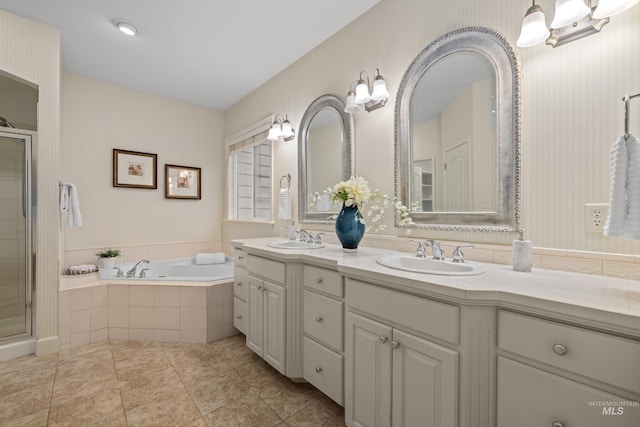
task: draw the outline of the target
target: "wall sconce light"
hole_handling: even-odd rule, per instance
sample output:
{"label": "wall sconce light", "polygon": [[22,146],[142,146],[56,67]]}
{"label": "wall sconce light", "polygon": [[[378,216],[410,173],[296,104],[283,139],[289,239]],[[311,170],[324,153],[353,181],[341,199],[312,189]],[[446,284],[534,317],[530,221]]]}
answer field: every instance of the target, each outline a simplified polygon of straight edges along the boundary
{"label": "wall sconce light", "polygon": [[267,139],[271,141],[275,141],[281,138],[285,141],[292,141],[295,137],[295,129],[293,129],[286,114],[283,120],[281,115],[275,115],[272,121],[272,124],[268,134]]}
{"label": "wall sconce light", "polygon": [[604,25],[609,22],[609,17],[622,12],[637,4],[640,0],[600,0],[595,7],[591,7],[591,0],[588,1],[588,5],[582,0],[555,0],[555,14],[549,29],[546,25],[544,12],[541,7],[533,0],[533,4],[527,11],[523,20],[520,36],[515,44],[519,47],[527,47],[536,45],[546,40],[546,44],[556,47],[571,41],[599,32]]}
{"label": "wall sconce light", "polygon": [[377,68],[371,92],[369,89],[370,83],[368,74],[366,82],[363,78],[364,71],[361,72],[355,88],[355,94],[353,91],[353,85],[356,81],[351,83],[346,102],[345,112],[350,113],[354,113],[360,110],[362,105],[366,106],[364,111],[371,112],[385,105],[389,97],[389,93],[386,87],[386,82]]}

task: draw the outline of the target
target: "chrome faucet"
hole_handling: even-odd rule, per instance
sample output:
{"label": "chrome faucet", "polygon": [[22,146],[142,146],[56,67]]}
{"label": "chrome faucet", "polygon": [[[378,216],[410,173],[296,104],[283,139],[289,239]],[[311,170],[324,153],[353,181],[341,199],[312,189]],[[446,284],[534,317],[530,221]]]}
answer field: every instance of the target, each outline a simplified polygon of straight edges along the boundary
{"label": "chrome faucet", "polygon": [[418,246],[416,254],[416,257],[420,258],[424,258],[426,257],[426,253],[425,248],[423,243],[419,241],[410,239],[409,241],[417,244]]}
{"label": "chrome faucet", "polygon": [[320,232],[318,233],[317,233],[315,238],[313,239],[313,243],[317,244],[321,244],[322,243],[321,236],[322,235],[326,233]]}
{"label": "chrome faucet", "polygon": [[300,239],[298,239],[302,242],[306,242],[311,243],[313,242],[313,237],[309,232],[304,229],[301,229],[297,231],[300,235]]}
{"label": "chrome faucet", "polygon": [[147,260],[140,260],[129,270],[128,270],[126,274],[127,278],[132,278],[136,276],[137,271],[138,267],[142,264],[147,264],[150,262]]}
{"label": "chrome faucet", "polygon": [[433,259],[436,260],[444,260],[444,252],[436,241],[432,240],[426,240],[424,243],[425,246],[430,246],[432,249],[433,255]]}
{"label": "chrome faucet", "polygon": [[464,248],[472,248],[475,246],[471,244],[464,244],[466,245],[461,245],[456,247],[453,252],[452,255],[452,261],[458,263],[464,263],[464,254],[461,249]]}

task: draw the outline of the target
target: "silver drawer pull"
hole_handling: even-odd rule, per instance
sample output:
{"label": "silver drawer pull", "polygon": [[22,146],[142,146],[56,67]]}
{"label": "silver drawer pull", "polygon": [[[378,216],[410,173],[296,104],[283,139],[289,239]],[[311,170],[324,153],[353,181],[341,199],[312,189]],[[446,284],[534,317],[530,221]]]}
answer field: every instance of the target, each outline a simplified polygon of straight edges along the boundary
{"label": "silver drawer pull", "polygon": [[398,341],[394,340],[390,342],[390,344],[393,349],[397,349],[399,347],[400,343]]}
{"label": "silver drawer pull", "polygon": [[565,427],[565,424],[563,422],[559,421],[555,421],[552,423],[552,427]]}
{"label": "silver drawer pull", "polygon": [[322,277],[316,277],[314,280],[316,284],[319,284],[323,282],[323,281]]}
{"label": "silver drawer pull", "polygon": [[236,319],[240,320],[238,319],[242,319],[242,315],[238,315],[237,314]]}
{"label": "silver drawer pull", "polygon": [[316,322],[319,323],[323,321],[323,317],[319,315],[320,316],[316,316],[315,319]]}
{"label": "silver drawer pull", "polygon": [[382,344],[384,344],[388,341],[388,337],[386,336],[381,336],[380,335],[379,340]]}
{"label": "silver drawer pull", "polygon": [[237,281],[236,286],[242,286],[242,282],[238,282]]}
{"label": "silver drawer pull", "polygon": [[555,344],[553,347],[553,351],[558,355],[562,356],[566,355],[568,351],[567,349],[564,345],[560,344]]}
{"label": "silver drawer pull", "polygon": [[315,370],[317,373],[321,373],[323,370],[323,368],[321,367],[316,367]]}

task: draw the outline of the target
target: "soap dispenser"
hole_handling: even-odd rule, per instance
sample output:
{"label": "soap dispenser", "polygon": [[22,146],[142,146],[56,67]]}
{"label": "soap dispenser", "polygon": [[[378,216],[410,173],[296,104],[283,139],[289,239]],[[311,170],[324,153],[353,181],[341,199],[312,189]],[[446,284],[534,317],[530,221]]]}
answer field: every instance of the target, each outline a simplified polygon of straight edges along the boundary
{"label": "soap dispenser", "polygon": [[296,231],[295,220],[293,220],[292,219],[291,224],[288,229],[288,236],[289,240],[295,240],[296,235]]}
{"label": "soap dispenser", "polygon": [[528,240],[524,240],[524,230],[519,231],[519,239],[513,241],[513,270],[523,272],[532,272],[532,242]]}

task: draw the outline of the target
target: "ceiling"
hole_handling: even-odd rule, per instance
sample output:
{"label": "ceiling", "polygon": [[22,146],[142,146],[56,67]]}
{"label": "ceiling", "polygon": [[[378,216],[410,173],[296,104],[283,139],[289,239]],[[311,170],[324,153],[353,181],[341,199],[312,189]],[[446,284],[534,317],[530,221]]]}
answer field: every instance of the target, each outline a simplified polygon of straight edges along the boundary
{"label": "ceiling", "polygon": [[[180,0],[0,0],[0,9],[59,28],[61,32],[62,65],[65,71],[223,111],[263,84],[372,7],[381,0]],[[137,27],[137,37],[124,36],[112,25],[113,18],[120,18]]]}

